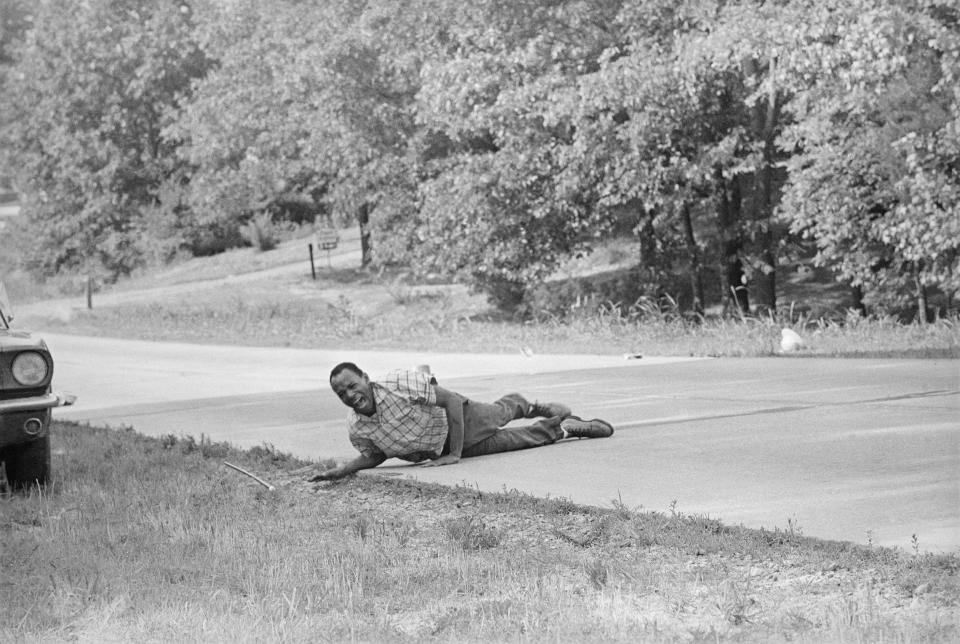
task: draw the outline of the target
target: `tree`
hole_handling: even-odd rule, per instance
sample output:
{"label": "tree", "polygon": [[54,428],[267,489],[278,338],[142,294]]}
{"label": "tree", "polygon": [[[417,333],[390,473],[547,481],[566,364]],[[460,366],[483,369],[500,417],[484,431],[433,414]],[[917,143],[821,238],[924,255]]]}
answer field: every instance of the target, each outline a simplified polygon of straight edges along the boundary
{"label": "tree", "polygon": [[958,64],[960,57],[960,11],[950,3],[918,0],[914,2],[870,2],[838,3],[814,13],[804,36],[807,45],[793,62],[798,90],[788,107],[795,115],[796,123],[785,133],[780,145],[798,150],[788,165],[790,175],[782,208],[794,230],[817,244],[817,263],[833,267],[839,279],[869,291],[878,302],[896,304],[901,294],[912,291],[917,303],[918,319],[927,319],[927,291],[934,286],[953,293],[958,286],[958,212],[955,198],[960,181],[957,150]]}
{"label": "tree", "polygon": [[[744,284],[751,269],[770,275],[765,302],[775,307],[776,228],[773,219],[776,192],[774,140],[781,126],[779,107],[782,99],[773,83],[775,42],[768,42],[778,10],[761,11],[755,3],[679,3],[655,0],[621,3],[479,3],[460,16],[451,54],[426,67],[419,120],[449,142],[444,155],[425,172],[423,218],[432,220],[408,245],[415,248],[446,227],[460,232],[422,251],[468,274],[475,284],[504,283],[519,291],[550,273],[565,256],[590,252],[591,243],[625,227],[641,239],[647,276],[655,284],[666,280],[677,257],[685,257],[690,273],[693,311],[704,308],[703,265],[721,255],[730,295],[741,309],[749,308]],[[479,256],[466,249],[449,260],[454,245],[469,246],[479,234],[485,240],[501,227],[510,234]],[[458,196],[456,202],[478,225],[474,232],[452,220],[457,214],[442,197],[450,190]],[[711,233],[705,221],[711,211],[718,233]],[[761,238],[751,249],[746,245],[749,238]],[[721,247],[705,253],[708,244]]]}
{"label": "tree", "polygon": [[[703,271],[706,264],[722,264],[726,298],[742,310],[749,311],[746,283],[748,269],[758,265],[772,274],[775,261],[747,248],[746,239],[757,229],[770,231],[768,202],[763,210],[758,195],[774,201],[771,139],[779,124],[775,109],[771,118],[758,119],[757,114],[767,115],[766,98],[757,96],[761,65],[739,51],[745,37],[762,42],[762,35],[743,23],[734,10],[742,7],[736,3],[674,3],[653,1],[625,3],[613,24],[621,31],[600,59],[598,69],[578,79],[578,107],[570,174],[595,178],[599,206],[610,219],[617,212],[635,212],[634,231],[645,240],[655,236],[655,243],[644,244],[662,282],[681,256],[689,272],[692,311],[702,314],[706,300]],[[748,206],[758,213],[748,217],[741,213]],[[745,50],[757,58],[758,44]],[[769,295],[770,306],[775,306],[775,296]]]}
{"label": "tree", "polygon": [[432,55],[425,60],[417,106],[418,135],[414,162],[419,188],[415,221],[396,222],[387,252],[394,258],[412,257],[420,271],[459,275],[503,303],[517,303],[526,288],[548,275],[562,258],[587,248],[594,232],[589,229],[594,213],[590,194],[579,194],[555,179],[563,171],[563,151],[571,142],[570,120],[553,105],[572,106],[571,82],[605,47],[604,18],[615,15],[616,7],[604,2],[572,3],[495,0],[465,5],[449,5],[443,29],[434,37]]}
{"label": "tree", "polygon": [[151,244],[144,232],[151,226],[147,216],[157,204],[159,185],[178,169],[170,147],[159,136],[169,109],[177,104],[192,79],[203,74],[209,62],[191,38],[191,9],[187,3],[155,3],[138,0],[70,0],[62,2],[42,1],[33,8],[33,25],[14,54],[16,60],[6,81],[1,110],[6,116],[1,136],[7,166],[15,171],[18,184],[25,197],[21,211],[36,246],[30,250],[30,266],[46,276],[68,269],[103,269],[111,276],[125,273],[143,262]]}
{"label": "tree", "polygon": [[205,16],[202,42],[222,64],[195,87],[194,96],[165,134],[180,145],[181,156],[194,168],[184,193],[198,226],[220,230],[234,228],[258,210],[279,211],[294,198],[320,212],[329,212],[341,222],[353,219],[360,225],[364,265],[372,261],[372,219],[393,216],[377,210],[402,210],[411,189],[404,155],[413,131],[412,101],[418,86],[417,33],[430,3],[362,2],[307,3],[289,1],[270,4],[243,1],[214,9]]}
{"label": "tree", "polygon": [[13,64],[15,60],[12,50],[15,42],[23,37],[24,32],[28,29],[32,19],[30,8],[31,3],[26,0],[0,0],[0,68]]}
{"label": "tree", "polygon": [[692,119],[702,125],[687,130],[694,138],[687,147],[699,153],[692,160],[697,177],[711,177],[716,200],[716,221],[718,226],[725,296],[743,312],[751,310],[747,283],[752,280],[759,308],[775,311],[777,303],[776,275],[782,231],[775,214],[783,172],[777,169],[787,154],[776,147],[776,139],[789,117],[781,109],[790,92],[781,81],[781,61],[790,48],[790,24],[799,18],[792,3],[770,3],[747,0],[715,3],[678,37],[673,56],[678,72],[689,93],[697,95],[697,108]]}
{"label": "tree", "polygon": [[146,260],[148,252],[213,252],[240,243],[238,228],[257,214],[306,221],[319,213],[360,225],[364,262],[461,277],[502,304],[516,305],[570,256],[585,255],[610,236],[633,235],[641,244],[636,270],[621,297],[682,293],[682,305],[698,315],[719,299],[743,312],[777,308],[777,271],[789,242],[802,238],[817,249],[816,261],[879,301],[909,291],[923,313],[928,293],[957,290],[958,99],[958,9],[945,0],[619,0],[478,0],[368,0],[165,3],[156,7],[140,0],[42,1],[22,46],[9,49],[9,29],[0,34],[0,46],[17,60],[2,99],[8,164],[20,168],[28,223],[38,240],[34,265],[44,273],[98,263],[119,274]]}
{"label": "tree", "polygon": [[205,53],[219,62],[202,78],[196,80],[190,93],[162,134],[188,169],[182,177],[172,177],[168,189],[183,205],[176,224],[183,229],[190,250],[201,255],[240,245],[239,227],[260,211],[278,213],[283,203],[300,202],[306,211],[317,212],[335,166],[338,138],[325,110],[324,91],[333,81],[321,65],[324,46],[340,24],[335,15],[301,3],[281,2],[268,6],[253,1],[206,6],[198,12],[196,36]]}

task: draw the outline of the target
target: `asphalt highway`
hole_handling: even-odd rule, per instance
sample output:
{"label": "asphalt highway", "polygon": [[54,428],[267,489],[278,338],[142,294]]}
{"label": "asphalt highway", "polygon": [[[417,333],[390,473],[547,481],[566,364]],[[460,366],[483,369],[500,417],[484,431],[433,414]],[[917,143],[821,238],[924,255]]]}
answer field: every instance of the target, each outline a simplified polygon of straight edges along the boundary
{"label": "asphalt highway", "polygon": [[730,525],[800,532],[808,536],[913,549],[914,534],[921,551],[939,552],[960,550],[960,365],[957,361],[853,360],[799,358],[681,360],[608,356],[435,355],[327,352],[149,343],[46,335],[57,360],[55,388],[79,395],[76,406],[57,410],[56,417],[118,427],[127,426],[148,435],[206,436],[244,447],[267,444],[302,457],[347,459],[355,456],[344,429],[345,408],[326,387],[326,373],[337,360],[353,358],[371,373],[429,363],[444,385],[476,400],[491,400],[509,391],[566,403],[581,417],[604,417],[618,429],[611,439],[565,441],[543,448],[465,460],[453,466],[426,469],[391,460],[373,473],[496,491],[515,489],[539,496],[563,497],[585,504],[707,515]]}

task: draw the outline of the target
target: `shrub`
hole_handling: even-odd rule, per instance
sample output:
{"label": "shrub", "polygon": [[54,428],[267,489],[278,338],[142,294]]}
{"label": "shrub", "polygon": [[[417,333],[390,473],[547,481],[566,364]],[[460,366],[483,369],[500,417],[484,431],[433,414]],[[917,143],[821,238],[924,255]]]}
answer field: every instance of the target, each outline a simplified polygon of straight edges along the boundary
{"label": "shrub", "polygon": [[279,231],[277,227],[273,222],[271,214],[267,212],[260,212],[252,217],[248,223],[240,227],[240,233],[244,240],[248,242],[253,247],[261,251],[267,251],[276,248],[279,240]]}

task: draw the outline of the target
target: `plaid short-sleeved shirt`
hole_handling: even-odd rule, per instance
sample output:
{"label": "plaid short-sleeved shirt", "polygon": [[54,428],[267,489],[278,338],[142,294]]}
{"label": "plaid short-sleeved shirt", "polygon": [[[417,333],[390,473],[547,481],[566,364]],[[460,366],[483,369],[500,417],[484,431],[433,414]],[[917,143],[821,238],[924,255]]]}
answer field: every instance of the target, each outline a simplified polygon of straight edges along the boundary
{"label": "plaid short-sleeved shirt", "polygon": [[352,410],[348,413],[348,427],[351,443],[364,456],[382,455],[416,462],[440,456],[449,431],[444,408],[437,407],[436,392],[429,375],[412,371],[395,371],[381,381],[371,383],[376,407],[375,413],[369,417],[359,414]]}

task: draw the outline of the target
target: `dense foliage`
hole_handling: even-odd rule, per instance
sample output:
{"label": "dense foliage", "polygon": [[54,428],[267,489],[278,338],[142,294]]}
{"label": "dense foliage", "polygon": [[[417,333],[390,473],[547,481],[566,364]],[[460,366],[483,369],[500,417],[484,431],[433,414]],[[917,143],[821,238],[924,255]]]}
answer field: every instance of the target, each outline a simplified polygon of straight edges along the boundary
{"label": "dense foliage", "polygon": [[895,304],[908,296],[924,314],[934,292],[952,298],[960,283],[960,8],[950,0],[489,0],[465,3],[442,0],[203,0],[152,2],[144,0],[1,0],[2,158],[24,195],[26,264],[41,275],[100,266],[113,276],[181,252],[208,253],[241,243],[240,228],[257,215],[302,222],[317,218],[362,226],[365,261],[464,279],[506,306],[517,306],[563,263],[612,238],[633,237],[640,247],[635,269],[616,283],[619,299],[670,294],[696,313],[719,301],[743,311],[776,308],[778,266],[811,258],[875,304]]}
{"label": "dense foliage", "polygon": [[150,245],[174,232],[159,225],[160,189],[167,178],[180,172],[175,147],[160,134],[191,79],[202,76],[210,65],[193,40],[190,12],[174,5],[129,1],[41,2],[32,7],[32,24],[15,54],[18,63],[6,74],[2,103],[4,118],[3,147],[24,197],[23,209],[32,235],[28,264],[45,275],[84,266],[101,266],[112,273],[127,271],[150,253]]}

